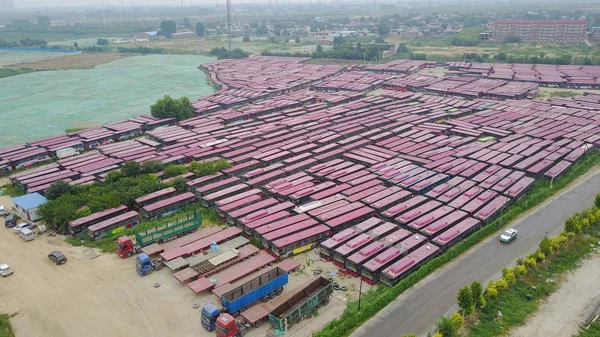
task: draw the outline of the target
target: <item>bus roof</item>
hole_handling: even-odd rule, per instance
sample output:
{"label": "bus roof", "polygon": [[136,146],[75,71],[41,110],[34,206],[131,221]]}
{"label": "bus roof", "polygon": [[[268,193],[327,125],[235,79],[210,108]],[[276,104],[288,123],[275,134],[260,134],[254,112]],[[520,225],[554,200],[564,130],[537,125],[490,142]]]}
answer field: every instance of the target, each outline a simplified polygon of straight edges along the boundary
{"label": "bus roof", "polygon": [[101,218],[113,214],[125,211],[127,210],[127,206],[121,205],[115,208],[106,209],[106,210],[94,213],[88,216],[73,220],[69,223],[71,227],[77,227],[87,223]]}
{"label": "bus roof", "polygon": [[186,192],[179,195],[160,201],[156,203],[151,204],[144,207],[142,208],[146,212],[151,212],[164,207],[183,201],[187,201],[196,198],[194,194],[190,192]]}
{"label": "bus roof", "polygon": [[134,211],[129,211],[128,213],[122,214],[110,219],[100,222],[89,227],[88,228],[89,231],[93,232],[98,230],[102,230],[112,225],[128,219],[135,219],[138,217],[138,213]]}

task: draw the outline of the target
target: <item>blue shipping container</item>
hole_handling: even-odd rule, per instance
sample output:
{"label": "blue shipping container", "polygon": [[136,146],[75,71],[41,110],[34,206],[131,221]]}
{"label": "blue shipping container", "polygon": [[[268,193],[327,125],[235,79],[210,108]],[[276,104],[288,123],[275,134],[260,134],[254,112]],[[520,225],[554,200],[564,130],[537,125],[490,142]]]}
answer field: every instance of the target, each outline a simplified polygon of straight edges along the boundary
{"label": "blue shipping container", "polygon": [[263,273],[240,285],[230,290],[221,296],[221,302],[224,310],[233,315],[237,314],[241,310],[250,306],[257,301],[262,300],[266,302],[268,299],[272,299],[276,296],[281,294],[284,286],[288,283],[288,274],[282,269],[278,267],[274,267],[267,270]]}

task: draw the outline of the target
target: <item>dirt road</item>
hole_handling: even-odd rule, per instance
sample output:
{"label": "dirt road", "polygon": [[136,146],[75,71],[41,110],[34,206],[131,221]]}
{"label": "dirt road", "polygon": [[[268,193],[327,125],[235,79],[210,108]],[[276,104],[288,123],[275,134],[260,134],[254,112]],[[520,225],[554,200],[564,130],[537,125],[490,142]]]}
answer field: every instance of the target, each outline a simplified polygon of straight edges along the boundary
{"label": "dirt road", "polygon": [[[122,260],[114,254],[104,254],[92,259],[95,254],[87,248],[70,246],[60,237],[49,237],[45,235],[27,243],[11,230],[4,227],[4,218],[0,216],[0,263],[9,263],[15,271],[12,276],[0,279],[0,313],[19,313],[11,320],[17,332],[17,337],[104,337],[108,336],[149,337],[175,336],[180,337],[215,337],[214,332],[209,333],[200,326],[200,309],[192,309],[195,302],[201,306],[210,301],[216,303],[217,299],[212,293],[196,295],[186,286],[175,280],[167,268],[142,278],[135,273],[135,259]],[[287,335],[298,337],[307,337],[341,314],[346,306],[346,297],[357,298],[358,279],[337,279],[350,289],[346,292],[336,292],[329,305],[320,309],[319,316],[292,326]],[[284,291],[289,291],[312,275],[312,269],[319,264],[327,274],[337,269],[333,264],[316,261],[303,272],[292,275]],[[56,266],[47,259],[47,254],[54,250],[61,250],[68,258],[66,265]],[[261,337],[273,335],[274,331],[270,324],[265,324],[259,329],[251,329],[247,337]],[[9,196],[0,197],[0,204],[6,205],[8,210],[12,207]],[[295,257],[300,262],[306,262],[305,254]],[[162,285],[158,288],[153,288],[156,282]],[[363,291],[367,291],[369,287],[363,287]]]}
{"label": "dirt road", "polygon": [[568,275],[558,290],[549,297],[546,303],[541,304],[537,313],[523,326],[517,328],[508,334],[511,337],[557,337],[572,336],[578,333],[578,323],[584,321],[598,303],[600,303],[600,285],[598,282],[598,272],[600,269],[600,255],[596,255],[592,258],[585,260],[581,268]]}

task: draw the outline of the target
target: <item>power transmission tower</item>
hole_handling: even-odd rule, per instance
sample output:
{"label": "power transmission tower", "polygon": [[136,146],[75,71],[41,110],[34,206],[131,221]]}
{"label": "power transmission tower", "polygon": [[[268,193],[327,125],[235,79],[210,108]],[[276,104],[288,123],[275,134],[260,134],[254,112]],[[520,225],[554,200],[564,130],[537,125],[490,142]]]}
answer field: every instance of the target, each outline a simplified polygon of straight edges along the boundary
{"label": "power transmission tower", "polygon": [[232,49],[231,30],[232,23],[231,22],[231,0],[227,0],[227,18],[228,38],[228,55],[230,59],[231,57]]}

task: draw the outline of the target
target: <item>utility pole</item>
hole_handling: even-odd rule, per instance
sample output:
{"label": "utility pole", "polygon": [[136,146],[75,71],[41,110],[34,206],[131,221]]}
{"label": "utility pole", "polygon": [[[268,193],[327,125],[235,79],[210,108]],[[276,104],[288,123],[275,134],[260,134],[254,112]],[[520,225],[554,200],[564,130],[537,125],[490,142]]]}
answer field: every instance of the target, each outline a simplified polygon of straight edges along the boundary
{"label": "utility pole", "polygon": [[122,14],[123,8],[123,0],[121,0],[121,5],[119,13],[120,20],[120,24],[122,28],[123,26]]}
{"label": "utility pole", "polygon": [[102,19],[105,27],[106,27],[106,23],[104,10],[103,3],[101,3],[102,15]]}
{"label": "utility pole", "polygon": [[227,0],[227,18],[228,38],[228,55],[230,59],[231,57],[232,49],[231,30],[232,23],[231,20],[231,13],[232,9],[231,8],[231,0]]}

